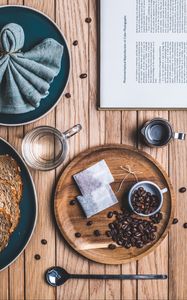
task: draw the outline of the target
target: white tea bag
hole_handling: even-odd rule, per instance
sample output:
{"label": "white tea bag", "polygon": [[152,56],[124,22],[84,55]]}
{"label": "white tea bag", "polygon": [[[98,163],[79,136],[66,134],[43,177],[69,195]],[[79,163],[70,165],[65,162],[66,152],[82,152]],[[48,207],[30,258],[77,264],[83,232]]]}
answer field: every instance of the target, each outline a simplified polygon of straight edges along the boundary
{"label": "white tea bag", "polygon": [[89,194],[84,196],[78,196],[77,199],[82,207],[82,208],[84,211],[87,218],[88,218],[112,206],[118,202],[118,201],[115,195],[110,186],[111,185],[101,185],[100,187],[94,190]]}
{"label": "white tea bag", "polygon": [[76,174],[73,176],[83,196],[91,194],[94,191],[99,188],[103,185],[107,185],[115,181],[114,180],[114,179],[105,161],[106,160],[102,160],[97,163],[81,172]]}

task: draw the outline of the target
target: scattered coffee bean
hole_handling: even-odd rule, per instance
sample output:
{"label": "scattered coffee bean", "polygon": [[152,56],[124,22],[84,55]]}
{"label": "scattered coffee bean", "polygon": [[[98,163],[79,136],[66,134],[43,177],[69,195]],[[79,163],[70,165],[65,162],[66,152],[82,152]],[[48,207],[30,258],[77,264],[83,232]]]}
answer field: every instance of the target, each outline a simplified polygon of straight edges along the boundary
{"label": "scattered coffee bean", "polygon": [[184,223],[183,227],[186,229],[187,229],[187,223]]}
{"label": "scattered coffee bean", "polygon": [[158,207],[160,203],[160,202],[159,198],[155,195],[151,194],[151,193],[146,191],[143,187],[140,187],[136,190],[135,190],[132,196],[131,202],[133,207],[136,212],[147,215],[154,212]]}
{"label": "scattered coffee bean", "polygon": [[73,46],[77,46],[78,45],[78,41],[76,39],[73,43]]}
{"label": "scattered coffee bean", "polygon": [[80,78],[83,79],[87,78],[87,74],[85,73],[84,73],[80,75]]}
{"label": "scattered coffee bean", "polygon": [[95,236],[100,236],[101,234],[99,230],[95,230],[94,233]]}
{"label": "scattered coffee bean", "polygon": [[77,232],[75,233],[75,237],[80,238],[81,237],[81,233]]}
{"label": "scattered coffee bean", "polygon": [[41,256],[39,254],[35,254],[34,258],[37,260],[40,260]]}
{"label": "scattered coffee bean", "polygon": [[176,218],[174,218],[172,224],[177,224],[178,223],[178,219]]}
{"label": "scattered coffee bean", "polygon": [[109,244],[108,247],[111,251],[112,250],[116,249],[116,245],[114,244]]}
{"label": "scattered coffee bean", "polygon": [[70,93],[66,93],[65,96],[67,98],[71,98],[71,94]]}
{"label": "scattered coffee bean", "polygon": [[73,206],[74,205],[76,204],[76,200],[72,200],[68,203]]}
{"label": "scattered coffee bean", "polygon": [[42,239],[41,242],[44,246],[45,245],[47,244],[47,240],[46,239]]}
{"label": "scattered coffee bean", "polygon": [[93,221],[88,221],[87,224],[87,226],[91,226],[93,223]]}
{"label": "scattered coffee bean", "polygon": [[180,193],[185,193],[186,192],[186,188],[185,187],[181,187],[179,190]]}
{"label": "scattered coffee bean", "polygon": [[85,20],[86,23],[91,23],[92,21],[93,20],[89,17],[88,16]]}
{"label": "scattered coffee bean", "polygon": [[112,236],[111,231],[106,231],[106,236],[111,237]]}
{"label": "scattered coffee bean", "polygon": [[113,216],[113,212],[111,211],[109,212],[108,212],[107,216],[108,218],[112,218]]}

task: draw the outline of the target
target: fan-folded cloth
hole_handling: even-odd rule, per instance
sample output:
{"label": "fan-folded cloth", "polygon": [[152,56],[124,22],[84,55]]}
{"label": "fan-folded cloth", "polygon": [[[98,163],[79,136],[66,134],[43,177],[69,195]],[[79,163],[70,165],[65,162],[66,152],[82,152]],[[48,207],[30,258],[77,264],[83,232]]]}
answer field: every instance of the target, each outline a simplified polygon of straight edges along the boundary
{"label": "fan-folded cloth", "polygon": [[40,106],[41,99],[48,97],[50,85],[55,77],[59,74],[61,67],[61,63],[64,47],[55,40],[51,38],[48,38],[44,40],[39,44],[33,47],[30,51],[23,53],[21,50],[24,45],[25,37],[23,29],[19,24],[11,23],[3,27],[0,33],[0,113],[14,114],[25,113],[33,110]]}

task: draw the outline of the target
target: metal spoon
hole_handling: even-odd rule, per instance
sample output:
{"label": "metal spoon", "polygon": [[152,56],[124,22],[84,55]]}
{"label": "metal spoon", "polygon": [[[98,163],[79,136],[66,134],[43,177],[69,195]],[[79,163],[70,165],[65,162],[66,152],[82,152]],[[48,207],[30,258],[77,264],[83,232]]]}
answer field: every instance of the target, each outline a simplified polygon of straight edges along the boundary
{"label": "metal spoon", "polygon": [[62,285],[69,279],[110,279],[115,280],[113,279],[124,280],[150,280],[167,279],[167,275],[161,275],[157,274],[153,275],[154,274],[134,275],[131,274],[127,275],[114,275],[86,274],[70,274],[64,269],[60,267],[53,267],[49,269],[48,269],[45,274],[45,278],[48,284],[55,287],[58,286]]}

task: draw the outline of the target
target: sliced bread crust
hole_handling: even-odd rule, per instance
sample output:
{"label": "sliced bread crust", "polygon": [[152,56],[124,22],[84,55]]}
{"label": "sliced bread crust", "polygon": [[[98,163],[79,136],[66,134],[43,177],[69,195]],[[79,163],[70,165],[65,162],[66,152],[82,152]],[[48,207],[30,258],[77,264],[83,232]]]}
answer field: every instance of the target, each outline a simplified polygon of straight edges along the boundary
{"label": "sliced bread crust", "polygon": [[8,182],[6,181],[0,180],[0,208],[4,209],[4,211],[10,216],[11,224],[12,222],[11,232],[13,232],[15,228],[16,228],[19,221],[20,214],[19,205],[17,201],[16,195],[16,191],[14,187]]}
{"label": "sliced bread crust", "polygon": [[23,190],[23,185],[21,175],[20,176],[21,171],[17,163],[13,158],[8,155],[0,155],[0,252],[6,247],[9,241],[10,236],[13,232],[17,226],[19,221],[20,215],[19,203],[21,199]]}
{"label": "sliced bread crust", "polygon": [[20,168],[15,160],[11,156],[7,155],[0,155],[0,178],[1,180],[9,182],[15,189],[17,194],[17,202],[19,203],[21,199],[22,195],[23,189],[22,179],[20,174],[21,172]]}
{"label": "sliced bread crust", "polygon": [[12,225],[10,220],[10,216],[2,209],[0,209],[0,253],[7,245],[9,240],[10,234],[10,230]]}

